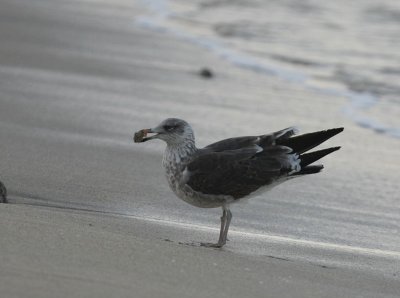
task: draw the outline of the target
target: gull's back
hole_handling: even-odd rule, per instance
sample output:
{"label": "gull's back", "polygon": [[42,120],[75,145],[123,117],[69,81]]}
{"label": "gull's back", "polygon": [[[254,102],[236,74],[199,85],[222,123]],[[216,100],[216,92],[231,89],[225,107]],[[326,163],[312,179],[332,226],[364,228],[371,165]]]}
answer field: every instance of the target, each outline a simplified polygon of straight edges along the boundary
{"label": "gull's back", "polygon": [[258,136],[249,136],[226,139],[209,145],[202,149],[197,150],[196,154],[187,162],[185,169],[185,183],[195,191],[209,195],[219,195],[230,196],[235,200],[242,198],[254,192],[264,186],[276,184],[277,182],[301,175],[317,173],[322,170],[323,165],[310,165],[315,161],[330,153],[339,149],[341,147],[334,147],[309,153],[304,153],[320,144],[343,130],[343,128],[333,129],[295,136],[296,129],[291,127],[274,133]]}

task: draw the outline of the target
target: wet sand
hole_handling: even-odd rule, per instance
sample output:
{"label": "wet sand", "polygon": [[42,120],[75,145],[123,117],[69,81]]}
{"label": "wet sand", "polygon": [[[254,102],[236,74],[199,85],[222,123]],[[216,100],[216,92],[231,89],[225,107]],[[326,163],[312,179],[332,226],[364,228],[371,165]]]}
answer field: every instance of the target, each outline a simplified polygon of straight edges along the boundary
{"label": "wet sand", "polygon": [[269,256],[253,256],[235,253],[228,250],[217,250],[185,245],[169,241],[166,235],[173,235],[183,241],[190,241],[193,236],[206,238],[205,231],[176,226],[169,226],[140,219],[136,219],[100,214],[16,205],[2,206],[0,220],[3,227],[2,232],[1,293],[6,297],[208,297],[398,297],[398,280],[370,272],[323,266],[322,265]]}
{"label": "wet sand", "polygon": [[[391,175],[399,169],[398,141],[359,128],[341,116],[340,106],[346,106],[346,100],[304,91],[300,87],[238,69],[185,42],[134,26],[133,17],[147,12],[137,4],[119,1],[110,6],[106,1],[8,1],[1,2],[0,24],[0,179],[7,187],[11,204],[0,206],[1,236],[0,291],[4,297],[246,297],[396,297],[400,295],[399,276],[400,260],[398,227],[397,180]],[[198,247],[199,241],[213,241],[218,235],[219,210],[200,210],[187,205],[175,198],[168,188],[161,170],[162,143],[134,145],[132,141],[133,131],[153,125],[171,115],[189,120],[194,126],[200,146],[229,136],[263,133],[296,124],[306,131],[335,126],[346,126],[346,133],[327,145],[343,145],[343,149],[334,156],[325,158],[326,171],[308,183],[306,177],[271,192],[270,199],[233,207],[234,216],[228,245],[222,251]],[[211,80],[205,80],[196,74],[202,67],[211,67],[216,74]],[[256,211],[269,209],[265,217]]]}

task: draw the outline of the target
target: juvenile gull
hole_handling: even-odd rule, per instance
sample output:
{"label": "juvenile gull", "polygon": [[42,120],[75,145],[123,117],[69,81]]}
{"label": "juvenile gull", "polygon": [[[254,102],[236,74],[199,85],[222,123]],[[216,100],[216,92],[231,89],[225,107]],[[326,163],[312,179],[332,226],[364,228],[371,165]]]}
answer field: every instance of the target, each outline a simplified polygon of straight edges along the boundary
{"label": "juvenile gull", "polygon": [[[269,134],[257,136],[248,136],[226,139],[209,145],[203,149],[196,148],[194,134],[190,125],[184,120],[169,117],[154,128],[143,129],[135,133],[134,141],[139,143],[154,139],[161,139],[167,143],[162,162],[169,185],[172,190],[179,198],[192,205],[203,208],[209,208],[222,207],[221,225],[218,243],[200,243],[204,246],[215,247],[221,247],[226,244],[228,231],[232,216],[229,206],[243,198],[247,198],[268,190],[280,183],[304,175],[318,173],[323,169],[323,165],[310,165],[314,162],[328,154],[340,149],[340,147],[333,147],[321,150],[304,153],[344,130],[342,127],[295,136],[297,130],[291,127]],[[154,135],[148,136],[149,132]]]}

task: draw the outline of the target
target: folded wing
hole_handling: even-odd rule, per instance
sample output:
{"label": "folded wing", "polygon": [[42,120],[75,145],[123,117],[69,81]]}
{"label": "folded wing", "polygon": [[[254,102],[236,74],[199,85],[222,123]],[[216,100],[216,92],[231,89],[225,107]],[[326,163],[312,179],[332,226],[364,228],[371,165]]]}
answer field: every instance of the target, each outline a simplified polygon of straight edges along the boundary
{"label": "folded wing", "polygon": [[248,136],[232,138],[226,139],[209,145],[203,149],[211,152],[221,152],[227,150],[235,150],[243,148],[250,147],[254,145],[257,145],[263,148],[273,145],[275,145],[277,140],[283,140],[288,138],[292,136],[297,133],[297,129],[294,127],[290,127],[285,129],[269,134],[257,136]]}
{"label": "folded wing", "polygon": [[300,169],[300,160],[297,159],[295,154],[291,154],[291,149],[284,146],[270,146],[261,151],[259,146],[251,147],[234,150],[228,150],[220,152],[213,152],[201,154],[188,163],[185,170],[185,182],[194,190],[204,194],[221,195],[229,195],[236,199],[243,197],[253,192],[262,186],[272,183],[279,178],[287,175],[296,170],[296,168]]}
{"label": "folded wing", "polygon": [[261,187],[270,184],[283,177],[294,176],[317,173],[322,170],[323,165],[310,165],[315,161],[341,148],[335,147],[308,153],[304,153],[317,146],[328,139],[341,132],[344,128],[337,128],[295,136],[297,130],[294,126],[273,133],[259,136],[249,136],[226,139],[209,145],[200,151],[187,165],[185,169],[184,182],[194,190],[205,194],[220,195],[229,195],[236,199],[246,196]]}

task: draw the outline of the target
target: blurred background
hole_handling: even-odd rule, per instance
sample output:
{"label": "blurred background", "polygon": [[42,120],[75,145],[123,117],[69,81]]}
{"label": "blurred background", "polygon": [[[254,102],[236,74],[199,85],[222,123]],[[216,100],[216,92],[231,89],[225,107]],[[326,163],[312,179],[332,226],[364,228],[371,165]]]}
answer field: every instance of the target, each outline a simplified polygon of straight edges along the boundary
{"label": "blurred background", "polygon": [[360,0],[349,3],[345,1],[326,2],[322,1],[260,1],[254,0],[232,1],[144,1],[151,11],[149,15],[136,18],[136,23],[147,28],[166,32],[204,48],[237,66],[270,76],[275,76],[290,83],[298,84],[307,89],[349,98],[349,104],[343,107],[343,113],[359,125],[395,137],[400,137],[399,117],[400,113],[399,92],[400,70],[400,3],[394,0],[374,1]]}

